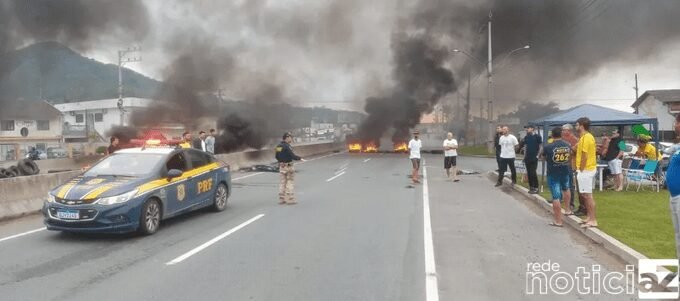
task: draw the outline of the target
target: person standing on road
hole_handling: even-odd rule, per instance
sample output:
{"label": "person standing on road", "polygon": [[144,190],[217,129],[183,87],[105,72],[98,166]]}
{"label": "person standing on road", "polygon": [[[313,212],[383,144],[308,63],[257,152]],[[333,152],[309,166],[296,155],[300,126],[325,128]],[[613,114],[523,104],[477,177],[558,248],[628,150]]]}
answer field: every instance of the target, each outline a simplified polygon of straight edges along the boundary
{"label": "person standing on road", "polygon": [[554,221],[550,224],[551,226],[562,227],[563,223],[561,209],[561,202],[565,203],[565,215],[573,215],[568,202],[570,198],[570,191],[571,170],[570,166],[571,150],[571,145],[561,139],[562,131],[562,127],[554,127],[551,133],[552,142],[543,149],[543,153],[547,164],[547,182],[551,192],[552,196],[553,215]]}
{"label": "person standing on road", "polygon": [[577,147],[576,158],[576,162],[578,169],[577,177],[580,200],[584,201],[587,211],[587,218],[582,224],[582,228],[594,227],[598,227],[595,211],[595,201],[592,194],[594,177],[595,177],[597,165],[596,152],[596,142],[594,136],[589,132],[590,128],[590,120],[586,117],[582,117],[577,120],[576,127],[579,133],[580,137]]}
{"label": "person standing on road", "polygon": [[275,157],[279,165],[280,180],[279,189],[279,204],[281,205],[285,204],[292,205],[298,204],[294,196],[294,175],[295,171],[293,165],[293,161],[306,161],[295,154],[290,144],[292,141],[292,134],[286,133],[282,136],[282,141],[275,147]]}
{"label": "person standing on road", "polygon": [[117,136],[113,136],[111,137],[110,138],[110,144],[107,149],[107,155],[111,155],[112,154],[116,151],[122,148],[120,146],[120,141],[118,137]]}
{"label": "person standing on road", "polygon": [[542,138],[539,134],[535,133],[535,127],[532,125],[525,126],[527,134],[522,140],[519,147],[520,149],[524,148],[525,152],[524,157],[524,161],[527,172],[527,176],[529,181],[529,194],[537,194],[539,183],[537,174],[538,160],[538,156],[541,152],[542,144]]}
{"label": "person standing on road", "polygon": [[516,152],[515,148],[519,143],[517,139],[514,135],[510,134],[508,126],[503,126],[502,131],[503,135],[499,139],[499,143],[501,147],[501,151],[500,156],[501,164],[499,170],[498,180],[495,186],[497,187],[502,185],[503,181],[504,175],[508,167],[510,168],[512,185],[516,185],[516,177],[515,160]]}
{"label": "person standing on road", "polygon": [[497,126],[496,129],[496,133],[494,141],[495,151],[496,160],[497,164],[497,170],[495,171],[500,171],[501,160],[500,157],[501,151],[501,147],[499,143],[500,138],[502,135],[502,130],[501,126]]}
{"label": "person standing on road", "polygon": [[409,152],[409,158],[412,164],[412,179],[413,183],[420,183],[419,178],[419,172],[421,157],[420,151],[422,146],[422,142],[419,138],[419,131],[415,131],[413,134],[414,136],[409,142],[408,146]]}
{"label": "person standing on road", "polygon": [[[676,247],[676,253],[679,259],[680,257],[680,152],[678,149],[680,148],[680,144],[677,144],[669,148],[670,162],[667,169],[666,180],[667,187],[670,194],[670,211],[674,228]],[[680,113],[675,118],[674,128],[676,135],[680,136]]]}
{"label": "person standing on road", "polygon": [[193,141],[193,148],[204,151],[206,151],[206,142],[205,144],[206,135],[205,131],[200,131],[199,133],[199,137]]}
{"label": "person standing on road", "polygon": [[209,135],[204,139],[205,143],[206,151],[212,154],[215,154],[215,129],[210,129],[209,131]]}
{"label": "person standing on road", "polygon": [[[576,146],[578,143],[578,139],[573,133],[573,126],[568,123],[562,126],[562,140],[570,144],[572,152],[570,159],[570,172],[571,176],[570,181],[570,196],[569,207],[570,211],[574,211],[575,207],[576,185],[576,162],[575,158]],[[584,205],[579,199],[579,204],[578,213],[585,214],[586,210]]]}
{"label": "person standing on road", "polygon": [[620,137],[619,130],[613,130],[611,137],[605,138],[603,146],[603,156],[605,161],[607,161],[608,166],[611,173],[615,179],[615,191],[622,191],[623,189],[622,157],[623,157],[626,146],[622,138]]}
{"label": "person standing on road", "polygon": [[451,169],[453,169],[453,182],[459,182],[457,175],[457,152],[458,144],[456,139],[454,139],[452,131],[447,134],[447,139],[444,140],[443,145],[445,158],[444,163],[445,169],[447,174],[447,178],[451,178]]}

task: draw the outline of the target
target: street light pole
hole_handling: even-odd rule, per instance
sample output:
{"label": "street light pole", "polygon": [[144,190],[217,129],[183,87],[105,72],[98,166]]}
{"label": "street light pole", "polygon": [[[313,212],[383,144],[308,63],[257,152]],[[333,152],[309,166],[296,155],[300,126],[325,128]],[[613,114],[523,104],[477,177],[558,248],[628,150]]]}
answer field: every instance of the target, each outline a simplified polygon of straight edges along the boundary
{"label": "street light pole", "polygon": [[125,56],[130,53],[136,53],[141,51],[141,47],[135,47],[122,50],[118,50],[118,96],[119,96],[117,105],[120,112],[120,126],[124,126],[124,115],[125,111],[123,107],[123,91],[122,72],[122,68],[125,63],[139,62],[142,61],[141,55],[140,57],[129,58]]}
{"label": "street light pole", "polygon": [[487,73],[488,77],[487,92],[487,97],[488,101],[487,108],[488,118],[487,118],[489,125],[487,139],[487,152],[492,153],[494,149],[493,143],[494,139],[493,134],[493,110],[492,87],[492,59],[493,61],[492,52],[492,12],[489,13],[488,28],[488,52]]}

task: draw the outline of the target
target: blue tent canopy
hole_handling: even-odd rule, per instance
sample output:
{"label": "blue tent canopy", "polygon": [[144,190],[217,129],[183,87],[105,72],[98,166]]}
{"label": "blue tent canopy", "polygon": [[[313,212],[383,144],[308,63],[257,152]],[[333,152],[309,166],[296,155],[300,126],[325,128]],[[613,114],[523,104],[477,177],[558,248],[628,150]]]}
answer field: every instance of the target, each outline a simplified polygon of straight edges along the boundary
{"label": "blue tent canopy", "polygon": [[591,122],[591,126],[609,126],[624,125],[649,124],[656,128],[657,118],[653,118],[645,116],[621,111],[591,104],[584,104],[529,122],[529,124],[536,126],[546,127],[562,125],[568,123],[574,124],[577,119],[583,117],[588,117]]}
{"label": "blue tent canopy", "polygon": [[[621,111],[591,104],[584,104],[529,122],[529,124],[541,128],[547,137],[548,133],[549,127],[560,126],[568,123],[573,125],[580,117],[585,117],[589,118],[591,122],[591,126],[621,126],[643,124],[649,124],[655,140],[656,148],[659,149],[658,136],[658,119],[636,114]],[[546,170],[545,161],[543,161],[541,174],[544,175]],[[544,146],[548,139],[543,139]]]}

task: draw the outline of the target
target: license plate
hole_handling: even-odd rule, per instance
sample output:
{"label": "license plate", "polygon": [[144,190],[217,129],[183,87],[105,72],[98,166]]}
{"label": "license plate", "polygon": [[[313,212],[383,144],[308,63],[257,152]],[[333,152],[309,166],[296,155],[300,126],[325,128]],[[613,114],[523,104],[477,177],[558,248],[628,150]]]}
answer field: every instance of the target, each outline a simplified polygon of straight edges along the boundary
{"label": "license plate", "polygon": [[70,210],[58,210],[57,213],[57,218],[64,219],[79,219],[79,213],[78,211]]}

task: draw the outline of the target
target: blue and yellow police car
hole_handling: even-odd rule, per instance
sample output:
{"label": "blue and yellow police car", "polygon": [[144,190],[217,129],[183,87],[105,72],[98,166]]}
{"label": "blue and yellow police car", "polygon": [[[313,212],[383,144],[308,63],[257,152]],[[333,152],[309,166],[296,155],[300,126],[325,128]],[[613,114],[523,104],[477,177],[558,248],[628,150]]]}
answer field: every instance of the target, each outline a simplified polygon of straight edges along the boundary
{"label": "blue and yellow police car", "polygon": [[154,234],[159,228],[162,220],[202,208],[209,207],[216,211],[225,210],[231,190],[231,177],[228,165],[218,161],[213,155],[196,149],[185,149],[162,145],[146,146],[120,150],[103,159],[73,179],[49,192],[43,207],[44,222],[48,230],[72,232],[120,233],[137,231],[146,235]]}

